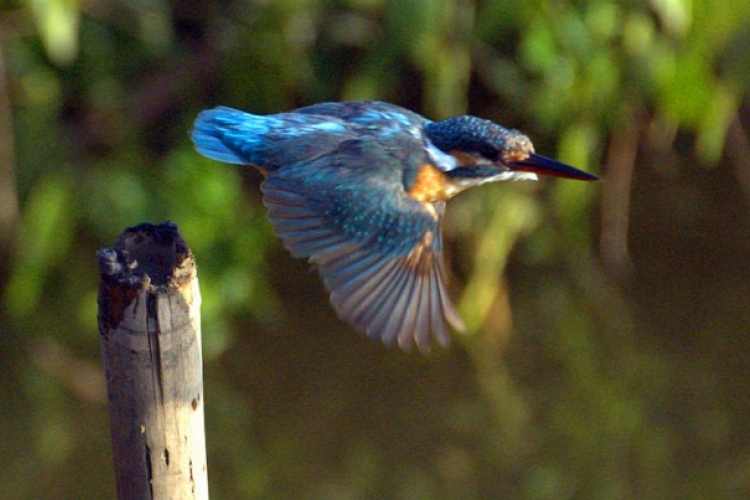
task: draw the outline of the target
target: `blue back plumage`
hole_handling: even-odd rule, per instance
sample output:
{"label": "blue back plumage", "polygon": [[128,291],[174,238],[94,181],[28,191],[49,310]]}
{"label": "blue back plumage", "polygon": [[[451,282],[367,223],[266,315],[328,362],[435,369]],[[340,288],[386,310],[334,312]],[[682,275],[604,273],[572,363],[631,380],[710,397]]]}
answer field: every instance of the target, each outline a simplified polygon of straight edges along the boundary
{"label": "blue back plumage", "polygon": [[386,138],[398,134],[408,134],[413,137],[422,137],[422,127],[430,121],[416,113],[392,104],[378,101],[365,101],[361,102],[329,102],[316,104],[297,109],[296,113],[332,116],[339,118],[348,123],[356,124],[371,129],[376,129],[379,136]]}

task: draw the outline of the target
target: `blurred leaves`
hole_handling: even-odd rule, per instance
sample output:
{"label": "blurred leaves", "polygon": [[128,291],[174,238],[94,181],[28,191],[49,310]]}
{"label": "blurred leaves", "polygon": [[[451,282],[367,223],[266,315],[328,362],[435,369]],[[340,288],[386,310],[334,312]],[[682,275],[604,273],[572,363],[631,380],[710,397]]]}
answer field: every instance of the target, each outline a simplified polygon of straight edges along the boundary
{"label": "blurred leaves", "polygon": [[[2,389],[11,402],[0,420],[3,498],[107,498],[115,491],[107,451],[107,415],[90,375],[97,365],[95,249],[110,245],[124,228],[145,221],[175,220],[197,257],[202,292],[212,490],[228,498],[736,498],[749,496],[750,379],[742,355],[748,348],[744,327],[750,298],[747,172],[750,2],[670,0],[611,1],[332,0],[153,2],[19,0],[0,4],[0,162],[0,193],[13,203],[0,247]],[[445,230],[456,297],[470,330],[452,349],[426,359],[372,346],[338,322],[315,275],[288,256],[273,235],[258,192],[259,174],[199,158],[186,136],[196,112],[220,103],[265,114],[328,99],[382,99],[402,104],[435,119],[468,111],[529,133],[538,152],[605,175],[601,184],[550,181],[487,186],[462,195],[449,204]],[[17,461],[17,449],[32,442],[28,455]]]}
{"label": "blurred leaves", "polygon": [[51,60],[57,64],[64,65],[72,63],[77,55],[79,48],[78,36],[80,9],[79,2],[75,0],[27,0],[31,7],[40,37]]}
{"label": "blurred leaves", "polygon": [[4,300],[7,310],[17,317],[25,317],[37,309],[42,295],[42,289],[52,269],[62,264],[69,251],[73,233],[72,229],[73,219],[70,194],[72,182],[64,173],[54,173],[37,183],[27,199],[21,223],[21,230],[17,247],[18,257],[14,264],[14,269],[4,291]]}

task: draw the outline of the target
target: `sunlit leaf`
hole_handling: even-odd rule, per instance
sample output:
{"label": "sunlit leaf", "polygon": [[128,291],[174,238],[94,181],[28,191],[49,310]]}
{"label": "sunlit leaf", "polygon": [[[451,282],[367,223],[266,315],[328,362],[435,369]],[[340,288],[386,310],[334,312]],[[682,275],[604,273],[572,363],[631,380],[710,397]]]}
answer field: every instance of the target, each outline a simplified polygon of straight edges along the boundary
{"label": "sunlit leaf", "polygon": [[47,51],[51,60],[60,65],[66,65],[72,63],[78,54],[79,46],[78,39],[79,17],[80,17],[78,0],[28,0],[34,12],[36,21]]}

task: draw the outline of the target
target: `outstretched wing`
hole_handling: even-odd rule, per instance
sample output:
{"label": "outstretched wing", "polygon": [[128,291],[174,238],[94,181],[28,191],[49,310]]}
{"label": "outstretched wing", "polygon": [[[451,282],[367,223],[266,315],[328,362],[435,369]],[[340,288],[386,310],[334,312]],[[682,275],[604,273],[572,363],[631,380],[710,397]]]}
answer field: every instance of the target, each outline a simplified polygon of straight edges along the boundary
{"label": "outstretched wing", "polygon": [[[448,295],[444,282],[444,268],[440,225],[445,204],[418,202],[404,193],[400,169],[380,165],[375,175],[374,165],[362,164],[374,153],[364,154],[353,144],[345,145],[335,152],[303,165],[293,165],[269,174],[262,187],[270,218],[277,234],[294,256],[309,259],[317,268],[330,295],[332,304],[340,317],[368,336],[390,344],[397,343],[406,350],[415,343],[422,352],[429,350],[431,338],[445,346],[450,342],[446,322],[458,329],[464,329],[463,323]],[[389,156],[383,155],[382,160],[387,163]]]}

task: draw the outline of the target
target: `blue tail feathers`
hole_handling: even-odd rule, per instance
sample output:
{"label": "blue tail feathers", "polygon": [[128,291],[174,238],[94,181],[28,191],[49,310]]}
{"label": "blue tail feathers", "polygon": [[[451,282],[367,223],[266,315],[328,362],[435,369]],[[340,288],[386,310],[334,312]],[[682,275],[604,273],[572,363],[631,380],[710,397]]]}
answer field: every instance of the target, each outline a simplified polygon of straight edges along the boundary
{"label": "blue tail feathers", "polygon": [[268,133],[269,129],[268,117],[258,116],[228,107],[218,107],[200,113],[194,125],[191,136],[198,152],[211,159],[234,164],[258,164],[260,151],[262,147],[264,134]]}
{"label": "blue tail feathers", "polygon": [[[226,107],[218,107],[200,113],[194,125],[192,139],[198,152],[211,159],[234,164],[252,164],[268,169],[272,169],[287,161],[298,160],[311,151],[322,147],[326,141],[339,141],[351,133],[350,125],[336,117],[321,115],[297,113],[285,113],[261,116]],[[309,140],[312,135],[316,140]]]}

